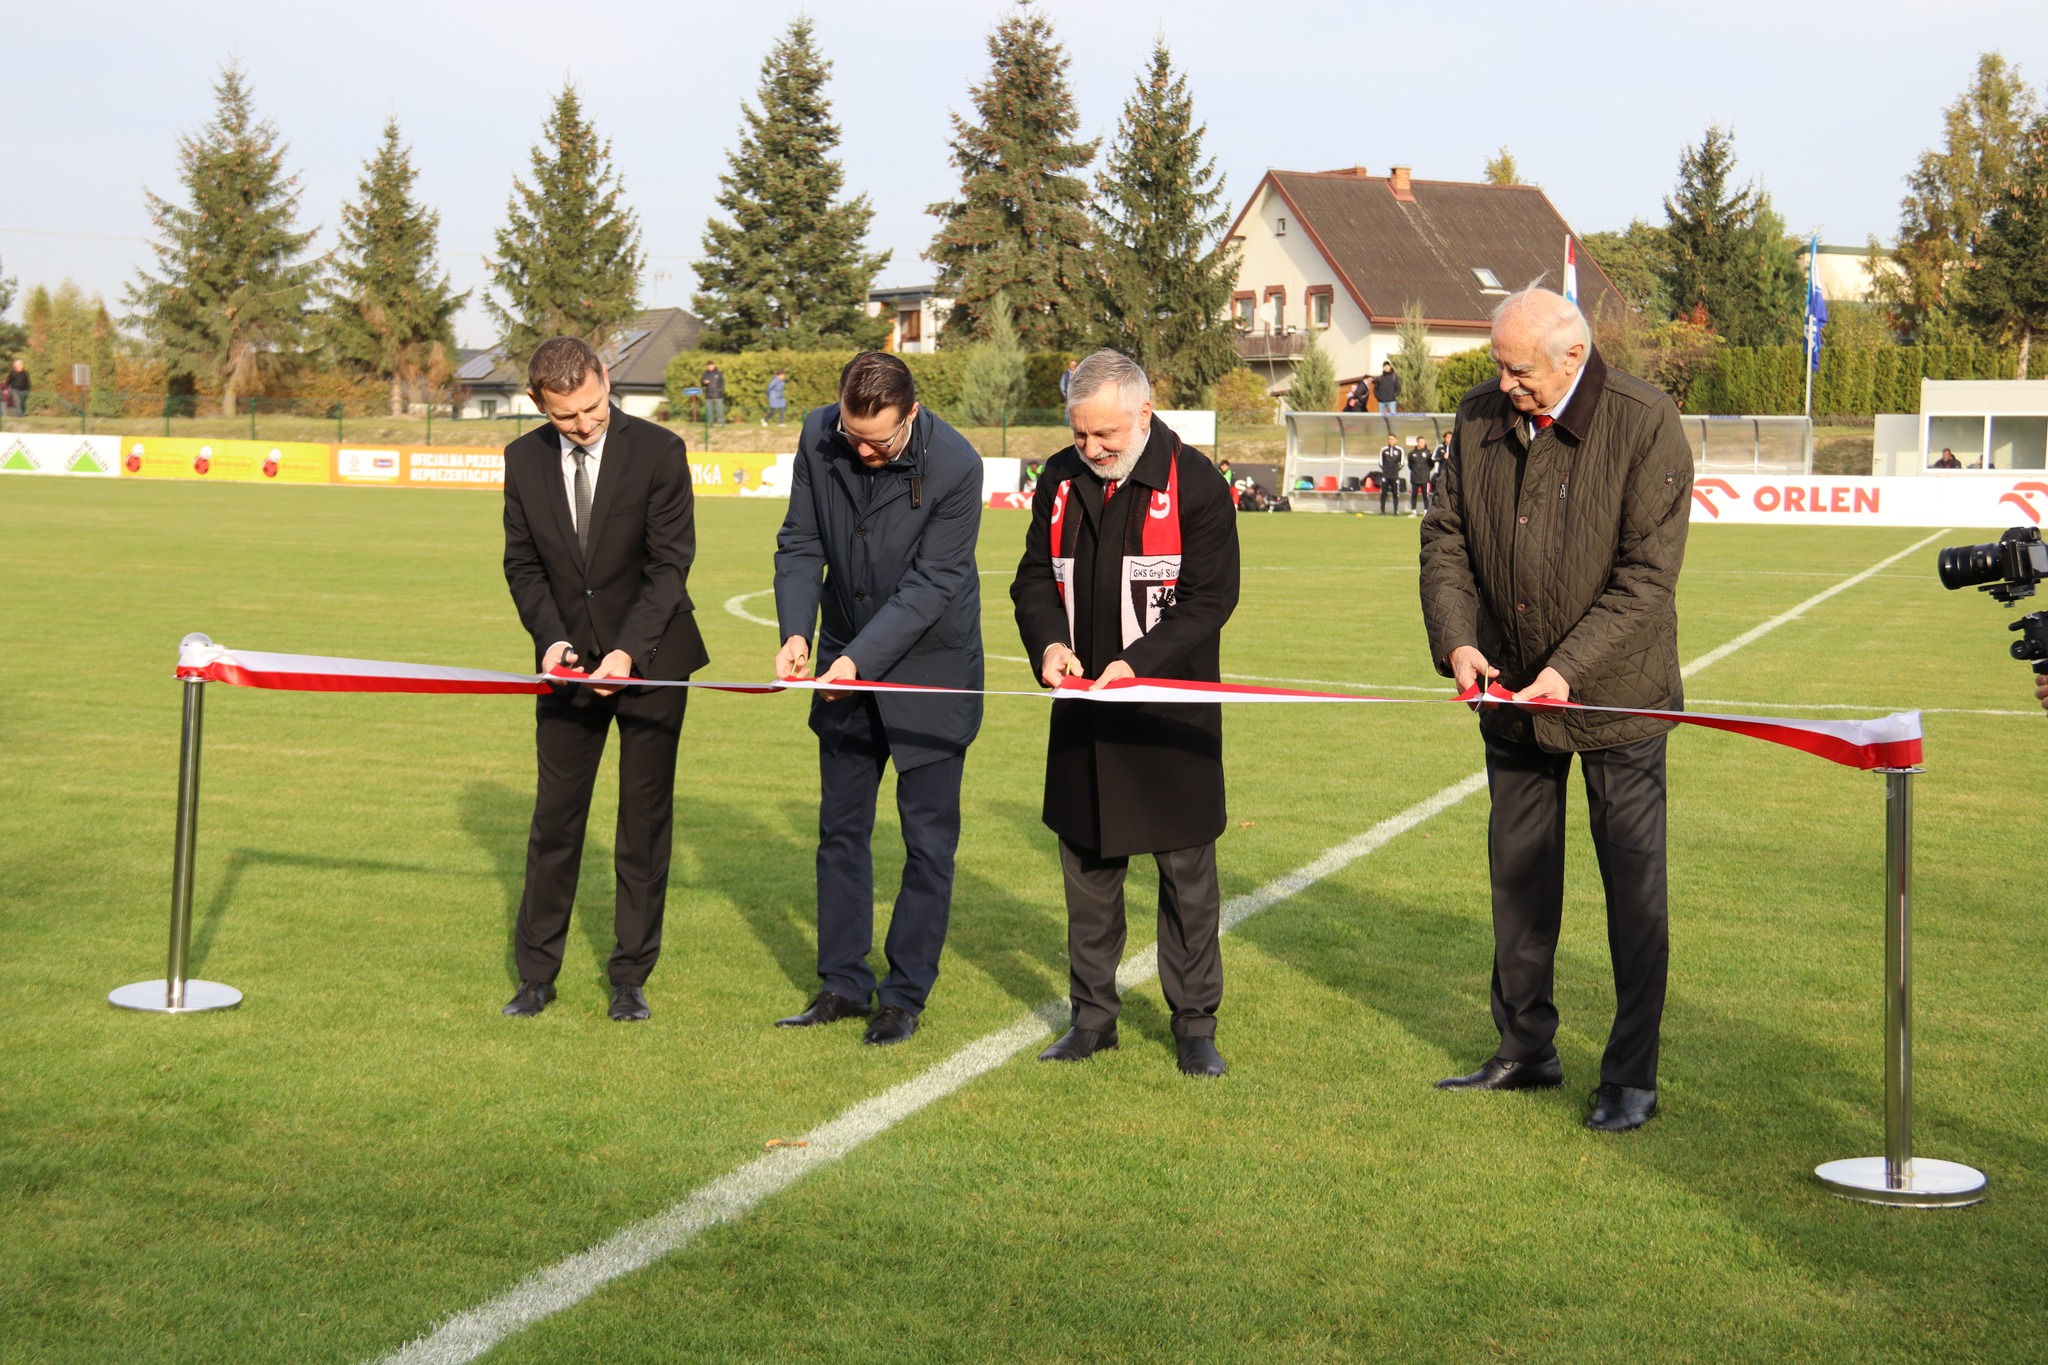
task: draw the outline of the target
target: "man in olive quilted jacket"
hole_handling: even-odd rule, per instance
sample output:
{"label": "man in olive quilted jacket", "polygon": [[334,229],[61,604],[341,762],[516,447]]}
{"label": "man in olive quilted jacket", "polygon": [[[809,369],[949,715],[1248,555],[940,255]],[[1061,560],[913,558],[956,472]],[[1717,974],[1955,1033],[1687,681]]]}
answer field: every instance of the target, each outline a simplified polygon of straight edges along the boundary
{"label": "man in olive quilted jacket", "polygon": [[[1460,403],[1444,478],[1422,526],[1421,593],[1432,658],[1461,687],[1496,678],[1520,700],[1551,698],[1601,706],[1670,710],[1682,709],[1674,596],[1686,539],[1693,465],[1674,404],[1654,386],[1606,366],[1576,305],[1549,290],[1529,289],[1506,299],[1494,315],[1491,348],[1500,378],[1470,390]],[[1637,1128],[1657,1112],[1656,1075],[1668,960],[1665,744],[1670,722],[1606,713],[1493,706],[1480,714],[1491,799],[1489,854],[1496,947],[1490,1000],[1501,1046],[1477,1072],[1439,1082],[1446,1089],[1507,1090],[1561,1085],[1552,979],[1563,899],[1566,789],[1574,752],[1583,770],[1593,839],[1605,888],[1617,1007],[1588,1124],[1605,1132]]]}

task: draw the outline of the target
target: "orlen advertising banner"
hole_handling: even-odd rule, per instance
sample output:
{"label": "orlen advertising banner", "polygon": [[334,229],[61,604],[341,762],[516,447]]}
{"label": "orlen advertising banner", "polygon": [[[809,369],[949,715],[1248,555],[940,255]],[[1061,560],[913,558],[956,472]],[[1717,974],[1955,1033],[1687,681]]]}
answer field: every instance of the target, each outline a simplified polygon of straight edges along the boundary
{"label": "orlen advertising banner", "polygon": [[1696,475],[1693,490],[1692,524],[1856,525],[1890,527],[1989,527],[2048,524],[2048,473],[2025,471],[2009,475],[1968,474],[1895,477],[1730,475]]}
{"label": "orlen advertising banner", "polygon": [[121,471],[125,476],[193,481],[316,484],[330,483],[330,446],[325,444],[184,438],[120,437]]}
{"label": "orlen advertising banner", "polygon": [[374,448],[342,445],[333,447],[333,480],[336,484],[417,488],[447,488],[497,491],[503,488],[503,456],[501,447]]}
{"label": "orlen advertising banner", "polygon": [[112,477],[119,473],[120,447],[119,438],[104,436],[0,433],[0,472],[98,477]]}

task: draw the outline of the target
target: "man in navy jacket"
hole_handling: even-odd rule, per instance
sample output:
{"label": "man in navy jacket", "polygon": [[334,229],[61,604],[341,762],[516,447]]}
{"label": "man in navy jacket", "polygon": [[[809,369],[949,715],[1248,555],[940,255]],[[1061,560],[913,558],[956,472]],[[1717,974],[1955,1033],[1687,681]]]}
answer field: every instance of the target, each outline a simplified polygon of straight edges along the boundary
{"label": "man in navy jacket", "polygon": [[[891,354],[859,354],[841,373],[838,404],[816,409],[805,417],[794,466],[790,510],[777,538],[775,597],[783,644],[775,660],[777,677],[801,676],[810,665],[815,624],[820,681],[859,679],[978,690],[984,685],[976,546],[983,503],[981,459],[963,437],[918,404],[909,368]],[[817,874],[819,991],[806,1012],[777,1021],[781,1027],[806,1027],[875,1012],[863,1041],[883,1046],[912,1036],[937,975],[950,909],[965,751],[978,731],[982,708],[979,695],[938,696],[815,693],[809,721],[820,743],[821,799]],[[872,832],[881,773],[893,759],[906,860],[885,947],[890,971],[879,987],[867,959],[873,942]]]}

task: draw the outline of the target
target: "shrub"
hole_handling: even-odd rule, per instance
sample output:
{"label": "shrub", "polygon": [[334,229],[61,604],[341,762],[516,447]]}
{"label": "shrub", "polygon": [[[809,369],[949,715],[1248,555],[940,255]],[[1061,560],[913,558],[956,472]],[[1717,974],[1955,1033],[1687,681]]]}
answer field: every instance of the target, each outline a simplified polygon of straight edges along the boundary
{"label": "shrub", "polygon": [[1269,424],[1273,422],[1277,411],[1277,402],[1267,391],[1267,381],[1247,367],[1241,367],[1225,375],[1214,387],[1214,401],[1220,422],[1238,425]]}

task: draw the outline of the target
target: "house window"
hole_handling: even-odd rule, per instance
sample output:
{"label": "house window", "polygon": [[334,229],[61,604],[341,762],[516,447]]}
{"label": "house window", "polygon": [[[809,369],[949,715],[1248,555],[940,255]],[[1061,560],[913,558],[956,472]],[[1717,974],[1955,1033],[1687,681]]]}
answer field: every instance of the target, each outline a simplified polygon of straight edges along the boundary
{"label": "house window", "polygon": [[1331,324],[1333,288],[1328,286],[1310,288],[1306,294],[1309,325],[1315,328],[1328,328]]}
{"label": "house window", "polygon": [[1287,233],[1287,219],[1283,216],[1277,219],[1276,236],[1285,236]]}
{"label": "house window", "polygon": [[1503,293],[1507,292],[1496,275],[1489,269],[1481,267],[1472,267],[1472,272],[1481,287],[1482,293]]}
{"label": "house window", "polygon": [[479,399],[479,406],[481,417],[485,419],[491,419],[496,416],[497,404],[496,399]]}
{"label": "house window", "polygon": [[1283,332],[1285,327],[1286,294],[1283,287],[1269,286],[1266,290],[1266,322],[1273,332]]}
{"label": "house window", "polygon": [[1256,296],[1248,292],[1233,294],[1231,306],[1232,321],[1241,328],[1248,331],[1255,324],[1256,304]]}
{"label": "house window", "polygon": [[921,309],[899,309],[897,316],[898,346],[921,342]]}

